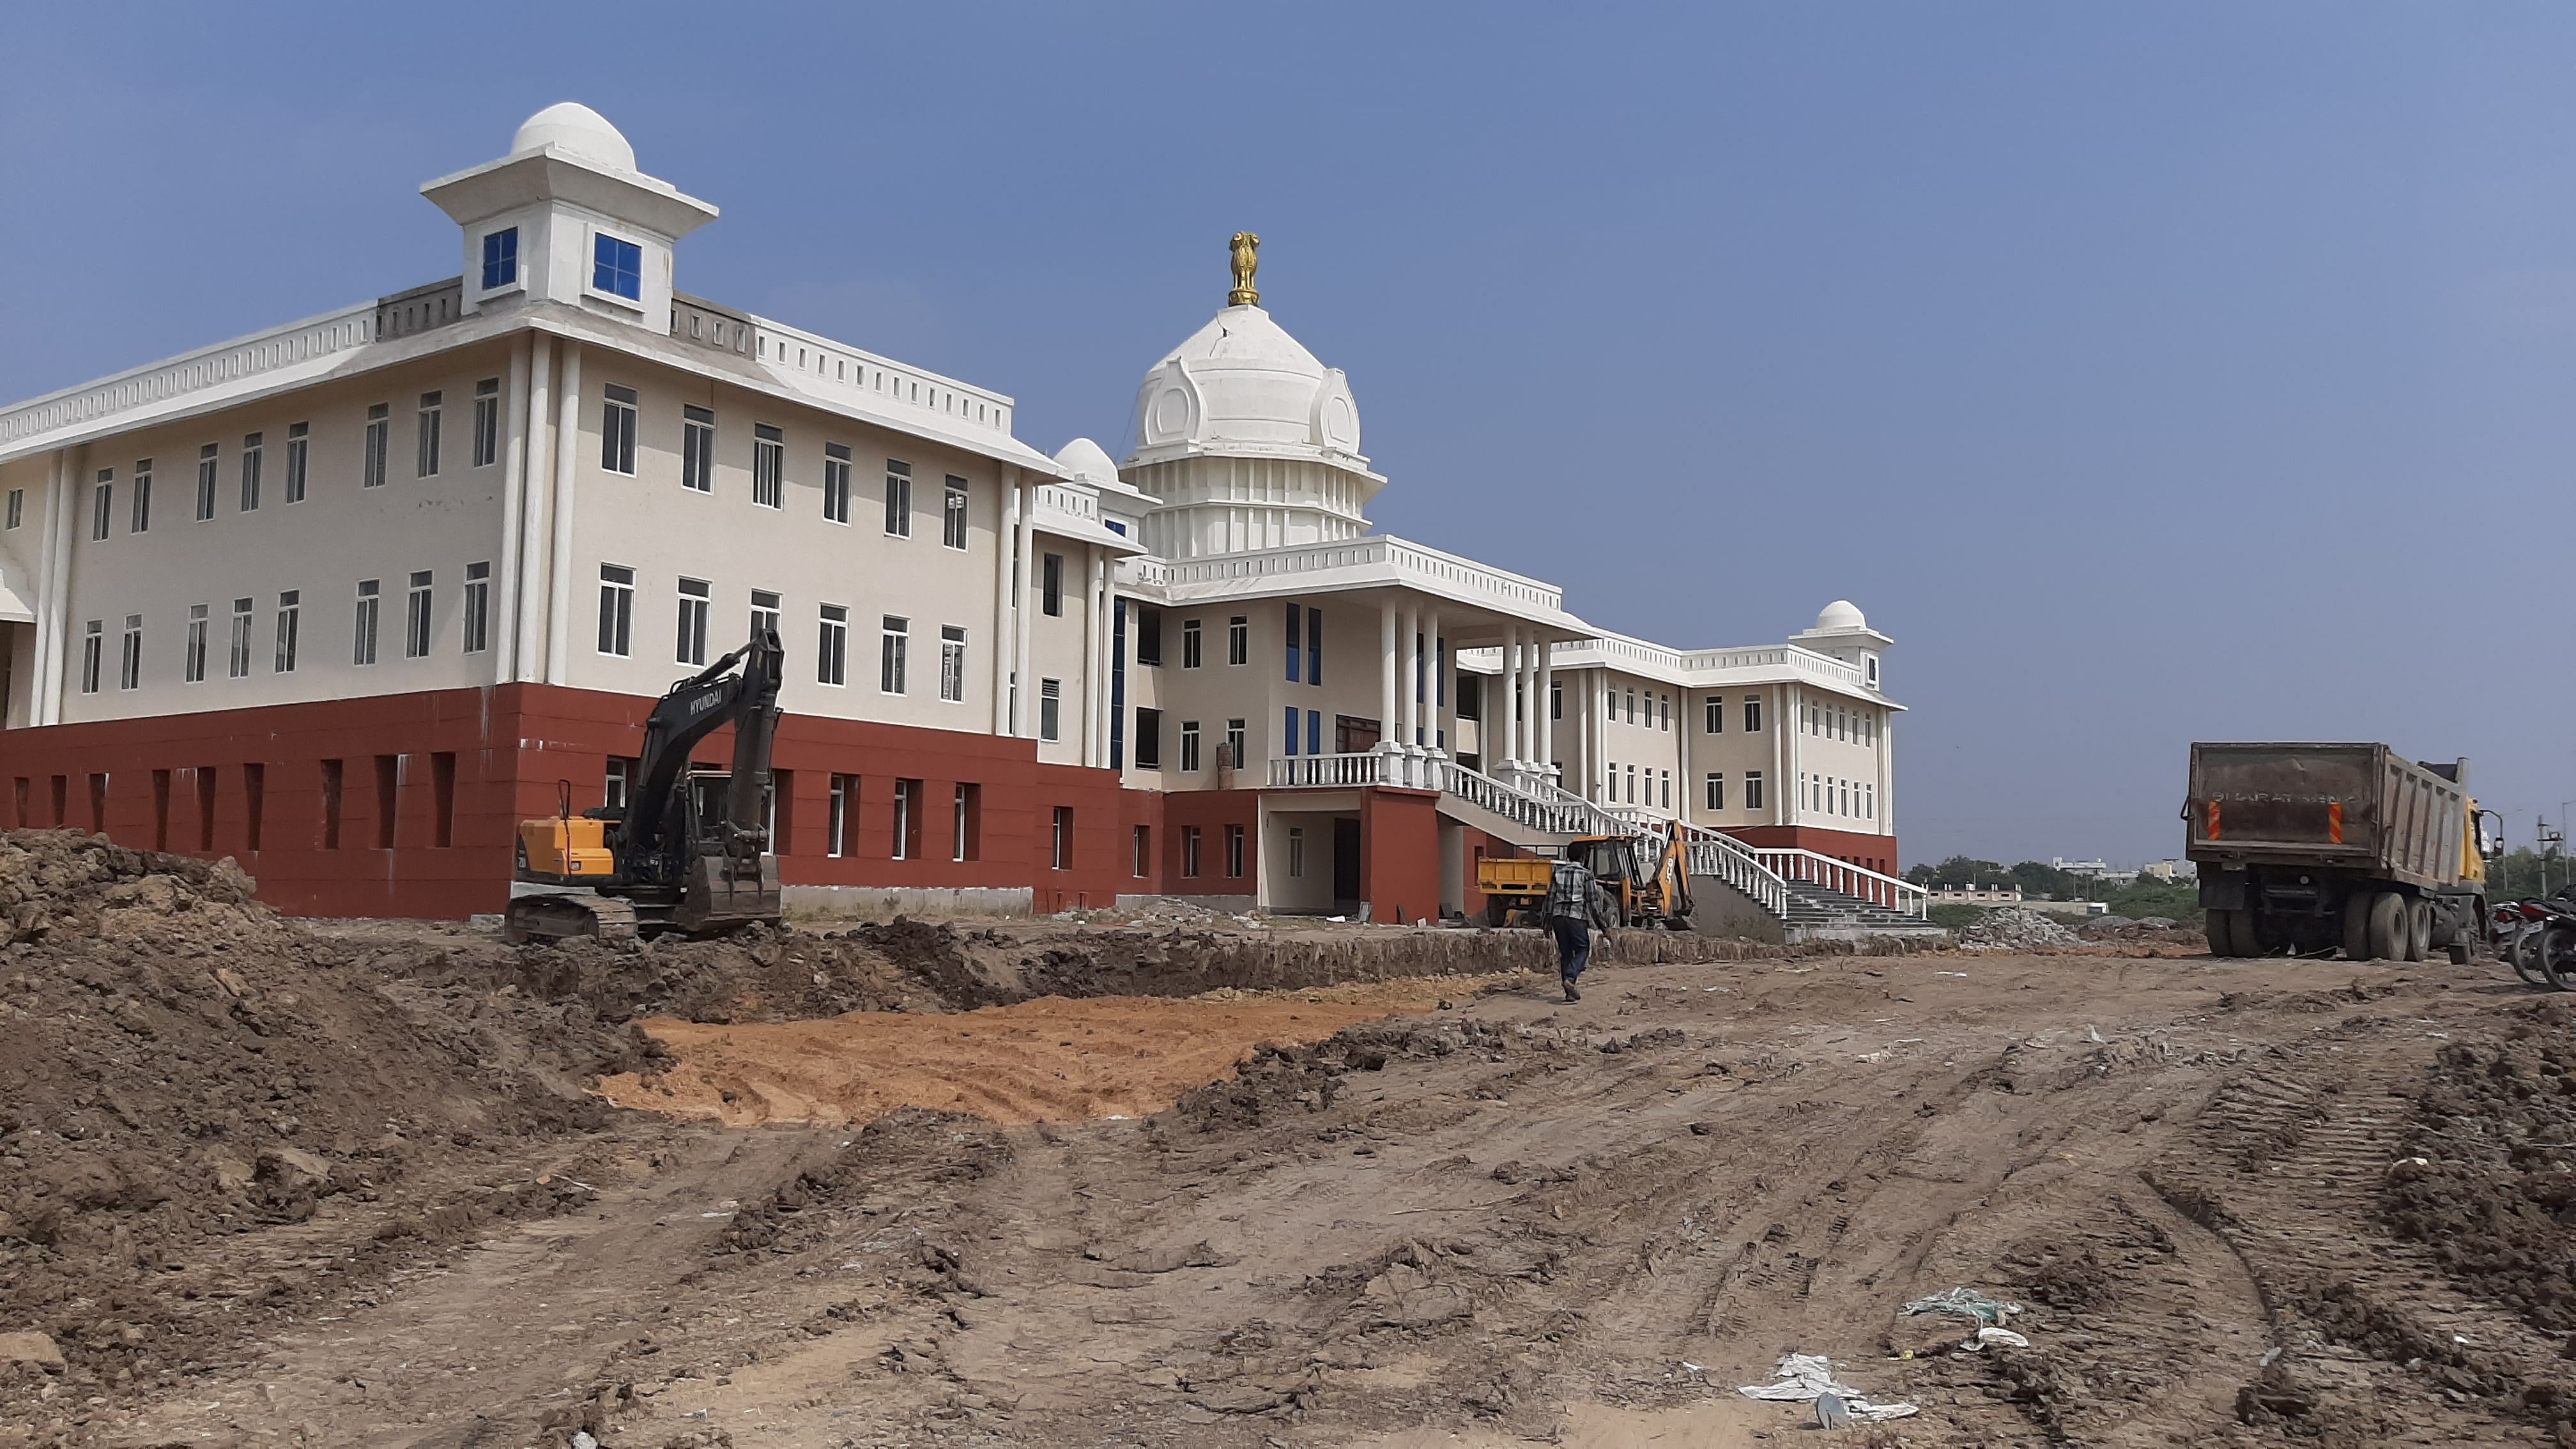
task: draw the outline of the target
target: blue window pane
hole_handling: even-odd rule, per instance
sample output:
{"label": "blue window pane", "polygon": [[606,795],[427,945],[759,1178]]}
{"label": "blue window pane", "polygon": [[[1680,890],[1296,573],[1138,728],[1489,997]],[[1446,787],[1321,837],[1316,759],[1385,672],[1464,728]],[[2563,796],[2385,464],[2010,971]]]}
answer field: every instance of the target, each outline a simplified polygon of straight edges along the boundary
{"label": "blue window pane", "polygon": [[510,285],[516,282],[516,228],[508,228],[488,235],[483,239],[482,286],[485,291]]}
{"label": "blue window pane", "polygon": [[640,246],[603,234],[595,237],[594,289],[629,299],[640,299]]}
{"label": "blue window pane", "polygon": [[1299,753],[1299,710],[1291,705],[1285,709],[1285,754],[1293,756]]}
{"label": "blue window pane", "polygon": [[1320,746],[1320,711],[1310,710],[1307,714],[1307,754],[1312,755],[1322,753]]}

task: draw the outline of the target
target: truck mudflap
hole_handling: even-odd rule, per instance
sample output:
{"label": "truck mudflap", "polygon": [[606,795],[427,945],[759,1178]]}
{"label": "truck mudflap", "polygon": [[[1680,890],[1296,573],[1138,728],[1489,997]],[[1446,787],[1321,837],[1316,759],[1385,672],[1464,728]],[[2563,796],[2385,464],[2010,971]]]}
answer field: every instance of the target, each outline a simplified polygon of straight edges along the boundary
{"label": "truck mudflap", "polygon": [[2249,872],[2243,869],[2203,869],[2199,876],[2199,901],[2204,910],[2238,910],[2248,906]]}

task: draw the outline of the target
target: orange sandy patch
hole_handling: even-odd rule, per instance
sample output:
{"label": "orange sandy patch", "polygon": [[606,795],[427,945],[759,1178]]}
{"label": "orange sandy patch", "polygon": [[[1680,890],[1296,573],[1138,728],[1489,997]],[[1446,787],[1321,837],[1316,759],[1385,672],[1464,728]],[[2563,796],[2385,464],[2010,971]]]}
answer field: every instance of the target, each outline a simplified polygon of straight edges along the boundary
{"label": "orange sandy patch", "polygon": [[1141,997],[1051,998],[951,1015],[858,1012],[828,1019],[748,1025],[712,1025],[659,1017],[639,1023],[680,1059],[667,1073],[603,1078],[598,1093],[620,1106],[744,1127],[770,1121],[863,1122],[902,1106],[969,1112],[1003,1124],[1147,1115],[1169,1106],[1182,1092],[1226,1077],[1259,1043],[1317,1041],[1356,1023],[1433,1008],[1443,999],[1463,1000],[1491,982],[1423,977],[1283,994],[1227,992],[1186,1000]]}

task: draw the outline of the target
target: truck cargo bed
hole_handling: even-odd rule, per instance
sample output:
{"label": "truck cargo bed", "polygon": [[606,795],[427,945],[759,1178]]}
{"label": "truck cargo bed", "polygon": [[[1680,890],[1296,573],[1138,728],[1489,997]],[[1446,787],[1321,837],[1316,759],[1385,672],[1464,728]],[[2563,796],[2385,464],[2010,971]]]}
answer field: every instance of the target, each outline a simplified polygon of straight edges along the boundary
{"label": "truck cargo bed", "polygon": [[2380,743],[2194,743],[2186,808],[2188,857],[2197,863],[2224,868],[2266,863],[2344,868],[2430,890],[2455,885],[2462,879],[2466,794],[2457,766],[2430,766],[2406,760]]}

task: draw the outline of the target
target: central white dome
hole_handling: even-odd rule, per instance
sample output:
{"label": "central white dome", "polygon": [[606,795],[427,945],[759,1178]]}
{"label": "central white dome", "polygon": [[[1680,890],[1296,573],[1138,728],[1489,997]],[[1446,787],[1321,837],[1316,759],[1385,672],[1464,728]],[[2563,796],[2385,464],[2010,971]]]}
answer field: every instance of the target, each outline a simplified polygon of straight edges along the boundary
{"label": "central white dome", "polygon": [[1867,625],[1864,613],[1848,600],[1836,600],[1820,611],[1815,628],[1819,631],[1852,630],[1866,629]]}
{"label": "central white dome", "polygon": [[1361,439],[1358,412],[1343,372],[1328,368],[1257,305],[1229,306],[1169,353],[1146,375],[1138,396],[1139,449],[1187,444],[1222,453],[1232,443],[1265,453],[1357,455]]}
{"label": "central white dome", "polygon": [[531,116],[517,131],[510,150],[513,155],[550,146],[568,154],[618,171],[637,172],[635,151],[619,130],[594,110],[579,103],[567,101],[554,104]]}

